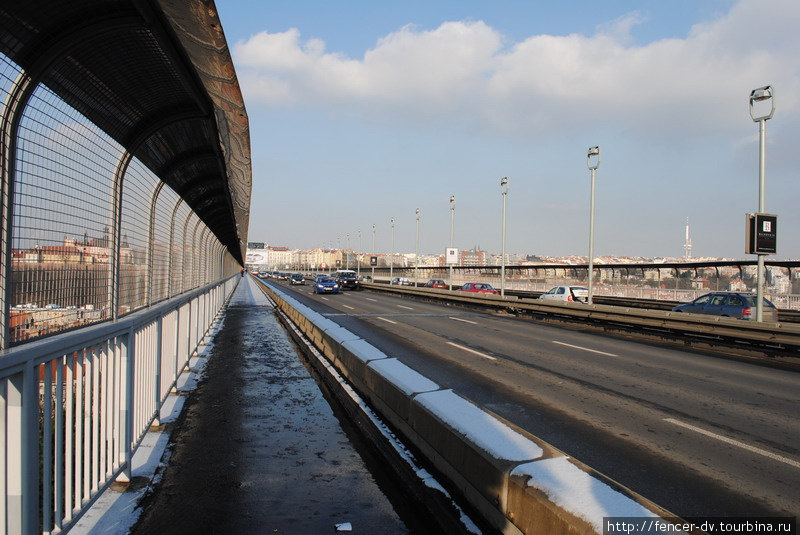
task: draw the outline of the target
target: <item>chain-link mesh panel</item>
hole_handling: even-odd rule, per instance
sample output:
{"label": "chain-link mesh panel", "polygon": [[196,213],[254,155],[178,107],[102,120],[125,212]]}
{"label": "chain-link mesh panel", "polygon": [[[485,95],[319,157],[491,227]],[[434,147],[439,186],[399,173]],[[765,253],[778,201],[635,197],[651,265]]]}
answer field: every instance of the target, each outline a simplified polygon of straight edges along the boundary
{"label": "chain-link mesh panel", "polygon": [[164,186],[160,191],[156,200],[155,219],[153,223],[153,239],[151,255],[151,303],[155,303],[170,297],[169,288],[170,252],[172,248],[171,224],[175,209],[181,199],[171,188]]}
{"label": "chain-link mesh panel", "polygon": [[191,212],[188,206],[182,202],[177,208],[171,227],[172,227],[170,273],[170,295],[173,296],[177,295],[188,289],[185,279],[186,275],[184,247],[185,227]]}
{"label": "chain-link mesh panel", "polygon": [[111,255],[111,185],[122,148],[44,87],[39,87],[29,102],[21,121],[17,141],[12,238],[13,258],[11,278],[13,287],[12,302],[18,316],[10,337],[15,341],[98,321],[110,316],[109,299]]}
{"label": "chain-link mesh panel", "polygon": [[148,269],[148,257],[151,208],[155,189],[160,180],[137,160],[132,160],[124,176],[121,208],[122,212],[120,237],[119,296],[119,304],[118,313],[121,315],[147,305]]}

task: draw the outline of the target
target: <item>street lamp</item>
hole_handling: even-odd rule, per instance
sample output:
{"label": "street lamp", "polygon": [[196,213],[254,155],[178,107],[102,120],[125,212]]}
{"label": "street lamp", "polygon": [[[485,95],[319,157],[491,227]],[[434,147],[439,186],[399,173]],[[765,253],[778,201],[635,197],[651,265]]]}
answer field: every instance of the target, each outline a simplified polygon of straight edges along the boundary
{"label": "street lamp", "polygon": [[[372,226],[372,255],[373,257],[376,253],[375,252],[376,226],[374,223]],[[375,267],[372,263],[372,261],[370,261],[371,267],[371,282],[374,283],[375,281],[375,277],[374,273]]]}
{"label": "street lamp", "polygon": [[595,179],[596,171],[600,163],[600,147],[596,146],[588,149],[587,158],[587,166],[591,172],[590,216],[589,245],[588,274],[588,292],[587,303],[592,304],[593,300],[593,268],[594,246],[594,229],[595,207]]}
{"label": "street lamp", "polygon": [[[451,221],[450,230],[450,248],[452,249],[454,246],[454,213],[455,209],[456,199],[454,195],[452,195],[449,200],[450,204],[450,217]],[[452,291],[453,287],[452,280],[453,282],[453,265],[451,262],[449,265],[449,290]],[[448,257],[445,261],[449,262]]]}
{"label": "street lamp", "polygon": [[395,219],[393,216],[390,221],[391,223],[391,244],[390,267],[390,284],[392,283],[393,277],[394,250],[395,246],[394,237],[394,229]]}
{"label": "street lamp", "polygon": [[359,248],[359,253],[356,254],[357,268],[357,275],[360,280],[360,271],[361,259],[358,254],[363,254],[362,251],[362,233],[360,229],[356,232],[358,232]]}
{"label": "street lamp", "polygon": [[415,286],[418,286],[418,275],[419,253],[419,236],[420,214],[420,210],[418,207],[416,210],[416,238],[415,261],[415,270],[414,274]]}
{"label": "street lamp", "polygon": [[506,199],[508,191],[508,177],[503,177],[500,182],[502,201],[502,228],[501,251],[501,291],[500,295],[504,297],[505,293],[505,279],[506,257]]}
{"label": "street lamp", "polygon": [[346,269],[349,270],[350,268],[350,263],[349,265],[350,259],[350,235],[348,232],[346,235],[347,242],[346,259]]}
{"label": "street lamp", "polygon": [[[770,85],[752,90],[750,95],[749,102],[749,109],[752,120],[759,123],[759,179],[758,212],[765,213],[765,130],[766,120],[773,118],[775,107],[775,89]],[[764,254],[757,254],[757,294],[756,321],[763,322],[763,304],[765,265]],[[768,100],[770,107],[765,106]]]}

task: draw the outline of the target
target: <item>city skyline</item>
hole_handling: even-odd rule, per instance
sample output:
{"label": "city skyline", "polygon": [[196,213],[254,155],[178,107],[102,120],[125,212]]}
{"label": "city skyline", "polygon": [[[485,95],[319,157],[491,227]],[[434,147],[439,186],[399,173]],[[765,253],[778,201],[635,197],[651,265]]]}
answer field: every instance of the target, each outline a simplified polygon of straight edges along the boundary
{"label": "city skyline", "polygon": [[633,9],[625,2],[546,4],[518,2],[407,2],[390,8],[365,2],[260,3],[220,0],[217,5],[244,95],[250,121],[253,162],[253,194],[249,240],[308,247],[333,243],[361,230],[364,249],[371,248],[372,224],[376,225],[376,249],[390,251],[390,218],[395,218],[395,249],[414,251],[416,238],[415,211],[421,209],[420,251],[442,251],[450,241],[449,196],[456,195],[455,234],[457,245],[501,249],[501,177],[509,177],[506,250],[558,256],[588,254],[589,173],[586,163],[586,149],[599,144],[603,159],[597,171],[595,256],[682,256],[685,219],[692,221],[693,256],[755,259],[744,254],[744,214],[758,210],[758,128],[747,113],[750,90],[770,83],[776,88],[776,114],[767,124],[766,211],[779,215],[778,260],[800,257],[800,244],[793,236],[800,223],[792,144],[799,130],[800,59],[796,56],[800,4],[787,0],[642,3]]}

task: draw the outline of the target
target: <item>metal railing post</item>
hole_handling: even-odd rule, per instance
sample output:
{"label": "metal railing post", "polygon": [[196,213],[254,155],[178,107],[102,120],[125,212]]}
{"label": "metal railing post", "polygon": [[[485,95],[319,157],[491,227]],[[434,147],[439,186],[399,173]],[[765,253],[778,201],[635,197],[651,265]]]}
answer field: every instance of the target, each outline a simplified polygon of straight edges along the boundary
{"label": "metal railing post", "polygon": [[120,441],[118,445],[118,452],[123,468],[116,480],[120,483],[127,484],[131,482],[131,472],[134,400],[134,370],[135,348],[135,330],[132,326],[126,335],[119,338],[119,352],[120,369],[122,376],[120,383],[120,413],[119,423],[120,427],[118,436]]}

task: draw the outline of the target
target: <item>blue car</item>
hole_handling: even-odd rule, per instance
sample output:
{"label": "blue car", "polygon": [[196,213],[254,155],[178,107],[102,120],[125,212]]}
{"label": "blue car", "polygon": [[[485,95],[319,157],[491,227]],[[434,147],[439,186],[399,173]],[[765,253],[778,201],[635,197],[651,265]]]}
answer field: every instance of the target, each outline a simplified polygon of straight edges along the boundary
{"label": "blue car", "polygon": [[[756,313],[757,297],[751,294],[736,292],[712,292],[698,298],[691,302],[676,306],[672,310],[676,312],[685,312],[736,318],[748,320],[755,320]],[[778,322],[778,312],[774,304],[763,298],[763,321]]]}
{"label": "blue car", "polygon": [[316,281],[314,282],[313,287],[314,293],[339,293],[339,285],[333,278],[329,277],[317,277]]}

